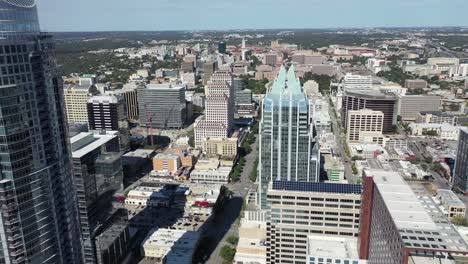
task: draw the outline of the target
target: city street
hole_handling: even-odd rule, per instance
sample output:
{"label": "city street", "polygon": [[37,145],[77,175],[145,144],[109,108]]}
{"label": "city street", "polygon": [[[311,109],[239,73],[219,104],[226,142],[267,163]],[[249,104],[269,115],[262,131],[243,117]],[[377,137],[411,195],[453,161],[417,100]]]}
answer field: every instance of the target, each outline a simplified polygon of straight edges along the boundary
{"label": "city street", "polygon": [[253,183],[250,182],[249,177],[250,173],[254,167],[255,161],[258,156],[258,134],[256,140],[251,146],[253,150],[245,157],[246,161],[244,168],[241,174],[240,181],[236,183],[232,183],[226,186],[233,192],[233,197],[227,202],[217,217],[217,219],[206,231],[205,235],[213,239],[213,242],[216,242],[215,247],[206,263],[211,264],[217,264],[225,262],[219,255],[221,248],[227,244],[226,238],[233,235],[238,237],[238,228],[239,223],[237,220],[240,215],[244,201]]}
{"label": "city street", "polygon": [[[351,183],[357,183],[357,179],[355,175],[353,174],[351,166],[351,161],[350,157],[347,156],[345,149],[345,135],[343,131],[342,132],[338,123],[342,121],[338,119],[335,112],[334,107],[330,107],[329,112],[332,123],[333,132],[335,136],[336,140],[336,149],[341,158],[342,159],[345,170],[345,179],[346,179]],[[326,97],[330,98],[329,95]]]}

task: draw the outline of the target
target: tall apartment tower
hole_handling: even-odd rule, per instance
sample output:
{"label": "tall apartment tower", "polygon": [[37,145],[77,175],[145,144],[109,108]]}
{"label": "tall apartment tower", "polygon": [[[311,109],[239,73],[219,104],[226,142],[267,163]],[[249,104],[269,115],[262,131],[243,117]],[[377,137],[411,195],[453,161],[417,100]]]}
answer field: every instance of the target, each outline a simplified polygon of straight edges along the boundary
{"label": "tall apartment tower", "polygon": [[203,147],[203,140],[206,138],[227,138],[232,130],[234,117],[234,103],[233,78],[232,74],[228,72],[218,71],[213,74],[205,89],[206,98],[205,103],[205,117],[197,123],[195,125],[195,146],[199,148]]}
{"label": "tall apartment tower", "polygon": [[5,69],[0,76],[0,135],[0,263],[82,263],[78,215],[73,183],[66,117],[64,105],[62,81],[58,72],[55,57],[55,44],[51,36],[40,32],[35,0],[1,0],[0,5],[0,68]]}
{"label": "tall apartment tower", "polygon": [[313,130],[310,122],[309,103],[307,98],[301,88],[299,80],[295,75],[293,65],[288,71],[282,66],[271,90],[267,92],[262,104],[262,120],[260,123],[260,144],[259,171],[260,175],[259,182],[259,197],[258,201],[261,208],[267,208],[266,199],[266,193],[268,188],[268,184],[272,181],[291,181],[314,182],[319,181],[319,155],[313,155],[313,152],[318,152],[317,145],[312,142]]}
{"label": "tall apartment tower", "polygon": [[457,153],[455,166],[454,170],[453,185],[456,188],[460,191],[464,193],[468,192],[468,129],[462,128],[460,132],[458,143]]}

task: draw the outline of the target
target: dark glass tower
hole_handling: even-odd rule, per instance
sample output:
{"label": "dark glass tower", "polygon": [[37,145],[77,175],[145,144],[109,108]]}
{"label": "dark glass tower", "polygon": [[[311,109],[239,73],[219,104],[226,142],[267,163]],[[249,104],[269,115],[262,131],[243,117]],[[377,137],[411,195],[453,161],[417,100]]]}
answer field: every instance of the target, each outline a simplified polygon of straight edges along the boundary
{"label": "dark glass tower", "polygon": [[81,247],[75,196],[71,172],[71,161],[62,90],[62,82],[57,71],[54,49],[54,43],[50,35],[40,33],[35,0],[0,0],[0,245],[0,263],[82,263]]}

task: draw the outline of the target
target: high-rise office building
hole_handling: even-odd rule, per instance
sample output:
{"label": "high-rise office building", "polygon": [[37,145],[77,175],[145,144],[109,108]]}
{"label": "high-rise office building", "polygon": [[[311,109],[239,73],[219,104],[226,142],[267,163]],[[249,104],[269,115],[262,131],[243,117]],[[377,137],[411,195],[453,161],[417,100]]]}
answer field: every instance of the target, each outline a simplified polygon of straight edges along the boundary
{"label": "high-rise office building", "polygon": [[267,92],[262,104],[262,119],[260,123],[259,191],[259,197],[258,201],[261,208],[266,208],[266,194],[269,183],[275,180],[313,182],[319,181],[319,155],[313,155],[313,152],[318,152],[317,145],[312,141],[313,135],[312,127],[310,122],[309,103],[307,98],[301,88],[299,80],[295,75],[293,66],[290,67],[289,72],[282,66],[278,76],[269,92]]}
{"label": "high-rise office building", "polygon": [[455,164],[453,182],[453,186],[464,193],[468,192],[468,129],[462,128],[459,133],[459,137],[458,144],[456,160]]}
{"label": "high-rise office building", "polygon": [[386,170],[382,167],[364,168],[364,179],[360,218],[359,250],[361,259],[367,259],[368,263],[383,264],[408,264],[431,263],[465,263],[465,261],[454,260],[459,256],[468,254],[468,246],[460,234],[445,215],[444,210],[440,209],[438,203],[432,199],[432,195],[422,186],[409,185],[398,172]]}
{"label": "high-rise office building", "polygon": [[218,52],[221,54],[226,54],[227,47],[225,42],[219,42],[218,45]]}
{"label": "high-rise office building", "polygon": [[427,88],[428,84],[427,81],[420,79],[411,80],[407,79],[409,80],[405,80],[405,84],[404,87],[410,89],[423,89]]}
{"label": "high-rise office building", "polygon": [[227,138],[232,130],[234,117],[234,102],[233,98],[234,94],[233,89],[233,78],[231,73],[219,71],[213,74],[205,89],[206,98],[205,103],[205,116],[199,122],[195,124],[195,146],[199,148],[203,147],[203,140],[207,138]]}
{"label": "high-rise office building", "polygon": [[274,181],[268,187],[268,202],[271,206],[267,219],[267,263],[306,263],[308,239],[309,235],[317,235],[331,237],[356,238],[359,232],[360,207],[362,190],[361,185],[330,183]]}
{"label": "high-rise office building", "polygon": [[127,84],[126,86],[125,84],[122,90],[122,93],[125,99],[125,103],[127,110],[127,117],[130,123],[136,123],[139,117],[138,100],[137,90],[138,86],[138,85]]}
{"label": "high-rise office building", "polygon": [[65,85],[64,90],[64,99],[67,117],[68,122],[69,124],[78,123],[82,123],[87,124],[88,120],[87,105],[88,99],[95,95],[100,93],[94,85],[73,85]]}
{"label": "high-rise office building", "polygon": [[87,105],[89,130],[106,131],[119,131],[119,138],[122,150],[128,148],[130,134],[128,121],[126,113],[125,100],[122,96],[110,95],[108,96],[95,96],[89,99]]}
{"label": "high-rise office building", "polygon": [[212,75],[215,71],[216,67],[216,62],[212,61],[205,61],[203,65],[203,83],[206,84],[210,80]]}
{"label": "high-rise office building", "polygon": [[405,95],[400,97],[399,104],[399,114],[403,121],[415,121],[420,112],[439,111],[441,107],[441,97],[433,95]]}
{"label": "high-rise office building", "polygon": [[394,125],[396,125],[397,117],[397,97],[392,93],[384,93],[377,90],[355,90],[351,91],[345,91],[342,100],[342,123],[343,127],[347,128],[348,112],[351,110],[355,110],[368,109],[376,111],[380,111],[384,114],[383,133],[389,133],[394,131]]}
{"label": "high-rise office building", "polygon": [[[346,138],[349,143],[375,143],[382,144],[383,138],[382,134],[383,128],[383,124],[384,114],[380,111],[375,111],[367,109],[363,109],[359,110],[353,110],[349,111],[348,115],[347,126],[347,131]],[[366,137],[371,139],[366,141]]]}
{"label": "high-rise office building", "polygon": [[124,98],[112,95],[113,96],[95,96],[89,99],[87,104],[88,114],[88,118],[89,126],[90,130],[98,130],[117,131],[121,129],[128,128],[128,123],[126,119],[126,114],[125,107]]}
{"label": "high-rise office building", "polygon": [[264,55],[264,57],[263,64],[267,65],[274,66],[277,64],[278,58],[278,54],[276,53],[268,53]]}
{"label": "high-rise office building", "polygon": [[163,129],[176,128],[176,129],[183,128],[187,121],[191,118],[185,98],[185,86],[170,84],[148,84],[148,85],[138,87],[138,100],[140,123],[143,126],[148,126],[154,128],[159,128]]}
{"label": "high-rise office building", "polygon": [[77,198],[81,230],[81,237],[83,241],[83,257],[85,263],[97,263],[96,247],[95,242],[95,235],[100,223],[104,223],[112,214],[112,198],[114,193],[123,187],[123,171],[118,137],[113,134],[94,134],[90,132],[81,133],[71,138],[72,157],[73,161],[74,183],[77,194]]}
{"label": "high-rise office building", "polygon": [[82,263],[82,257],[78,219],[73,181],[65,110],[63,96],[63,87],[56,63],[55,54],[55,44],[51,36],[40,32],[35,0],[1,0],[0,5],[0,66],[3,70],[0,79],[0,213],[0,263]]}

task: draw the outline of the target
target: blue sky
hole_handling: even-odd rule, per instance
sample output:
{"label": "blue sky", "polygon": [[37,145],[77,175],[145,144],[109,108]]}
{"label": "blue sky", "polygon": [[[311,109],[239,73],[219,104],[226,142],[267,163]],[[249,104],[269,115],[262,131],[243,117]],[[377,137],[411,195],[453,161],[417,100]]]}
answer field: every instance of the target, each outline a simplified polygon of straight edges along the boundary
{"label": "blue sky", "polygon": [[224,29],[289,28],[359,27],[396,26],[468,26],[468,0],[38,0],[39,12],[42,29],[48,31],[90,31],[133,30],[179,30]]}

